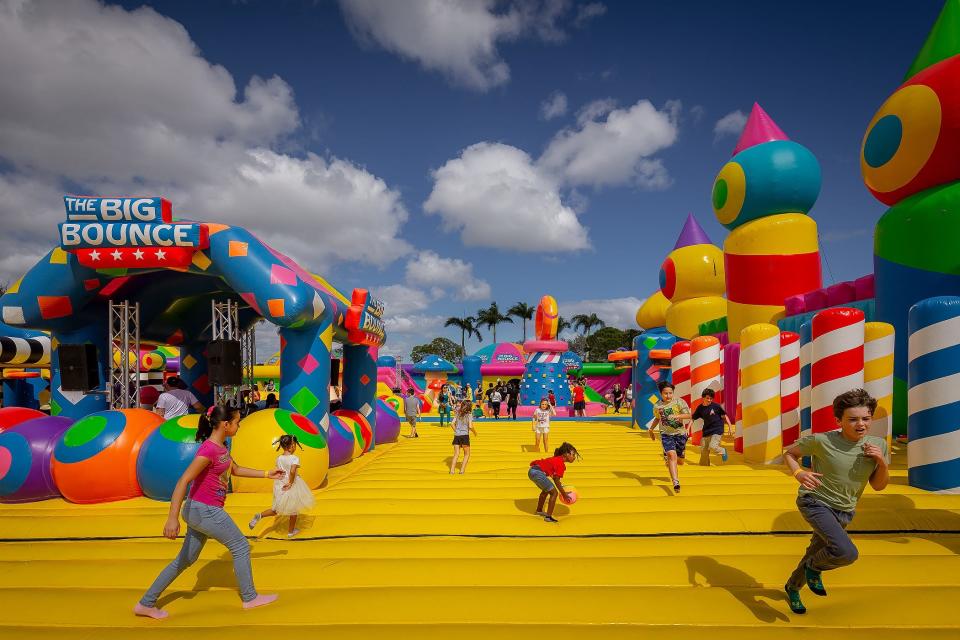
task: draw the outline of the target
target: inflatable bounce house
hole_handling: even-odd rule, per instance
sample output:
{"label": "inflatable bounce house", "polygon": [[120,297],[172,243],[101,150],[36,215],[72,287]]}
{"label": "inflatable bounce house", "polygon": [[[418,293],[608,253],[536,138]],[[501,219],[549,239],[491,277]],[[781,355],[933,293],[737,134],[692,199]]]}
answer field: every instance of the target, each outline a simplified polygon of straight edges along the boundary
{"label": "inflatable bounce house", "polygon": [[[303,446],[309,486],[316,489],[324,480],[328,467],[346,463],[380,443],[397,439],[400,421],[395,411],[375,396],[377,348],[384,342],[383,305],[358,288],[349,300],[324,280],[311,274],[242,227],[206,222],[173,221],[171,204],[163,198],[107,198],[66,196],[66,221],[60,225],[60,246],[54,248],[7,291],[1,301],[4,363],[49,367],[51,417],[15,405],[23,393],[11,393],[0,412],[0,501],[26,501],[61,495],[74,502],[99,502],[143,495],[165,500],[198,446],[194,439],[198,416],[186,416],[163,423],[158,415],[137,407],[108,410],[106,393],[115,345],[109,344],[108,309],[112,300],[139,304],[139,338],[145,369],[160,371],[175,363],[191,391],[208,407],[213,401],[213,386],[208,378],[206,349],[212,338],[212,304],[233,301],[243,331],[263,318],[279,327],[281,339],[280,409],[257,411],[246,418],[230,446],[244,459],[263,466],[273,463],[273,439],[284,433],[296,434]],[[84,392],[64,389],[59,352],[64,345],[82,345],[95,361],[95,378]],[[331,414],[328,395],[333,341],[341,342],[344,352],[342,409]],[[234,491],[266,490],[261,484],[234,480]],[[167,355],[180,354],[178,364]]]}
{"label": "inflatable bounce house", "polygon": [[772,464],[799,435],[836,429],[831,409],[834,396],[860,386],[879,400],[871,432],[890,441],[895,435],[908,437],[909,484],[928,490],[960,492],[960,428],[955,417],[960,405],[960,193],[960,41],[960,14],[947,5],[903,82],[869,122],[861,148],[861,168],[867,189],[889,208],[876,225],[874,274],[823,287],[816,223],[809,215],[822,186],[819,163],[810,151],[790,138],[756,103],[730,160],[719,172],[712,189],[714,215],[730,232],[720,252],[690,215],[660,272],[660,287],[637,312],[637,322],[646,332],[635,339],[634,425],[645,429],[651,422],[657,381],[671,378],[677,393],[695,407],[704,388],[711,386],[736,422],[736,448],[749,461]]}
{"label": "inflatable bounce house", "polygon": [[522,344],[505,342],[487,345],[457,365],[435,355],[427,355],[421,362],[401,365],[391,356],[382,356],[378,362],[378,397],[398,407],[400,399],[392,394],[395,389],[404,396],[410,388],[422,402],[423,415],[437,415],[436,396],[443,384],[449,383],[458,387],[470,385],[470,391],[485,390],[499,383],[513,386],[519,394],[518,416],[530,416],[541,400],[553,390],[559,416],[574,416],[569,386],[577,379],[585,380],[586,416],[606,415],[609,403],[604,396],[618,383],[625,389],[630,383],[631,373],[628,366],[619,362],[586,362],[563,341],[556,338],[559,313],[556,300],[548,295],[541,298],[535,315],[536,338]]}

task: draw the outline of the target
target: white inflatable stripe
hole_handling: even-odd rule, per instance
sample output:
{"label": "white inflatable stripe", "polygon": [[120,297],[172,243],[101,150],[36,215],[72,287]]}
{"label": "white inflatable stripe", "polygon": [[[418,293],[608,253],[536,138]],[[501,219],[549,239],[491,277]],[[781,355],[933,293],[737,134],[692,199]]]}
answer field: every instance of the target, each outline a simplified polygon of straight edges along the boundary
{"label": "white inflatable stripe", "polygon": [[826,406],[832,406],[834,398],[841,394],[856,388],[863,388],[864,384],[863,377],[863,372],[862,370],[851,375],[825,382],[811,387],[811,408],[814,412]]}
{"label": "white inflatable stripe", "polygon": [[813,361],[817,361],[827,356],[851,350],[864,345],[864,322],[860,321],[855,323],[829,332],[815,338],[812,342],[812,355]]}
{"label": "white inflatable stripe", "polygon": [[780,415],[772,416],[772,417],[766,422],[744,428],[743,439],[744,448],[764,443],[779,437],[781,434]]}
{"label": "white inflatable stripe", "polygon": [[11,337],[10,339],[14,344],[16,349],[16,353],[8,362],[8,364],[20,364],[26,362],[29,358],[31,351],[30,346],[28,341],[24,339],[15,337]]}
{"label": "white inflatable stripe", "polygon": [[909,388],[908,393],[908,414],[912,415],[924,410],[953,403],[960,402],[960,372],[951,375],[926,382]]}
{"label": "white inflatable stripe", "polygon": [[930,325],[911,334],[908,340],[908,360],[911,361],[926,354],[956,345],[960,334],[960,316]]}
{"label": "white inflatable stripe", "polygon": [[877,339],[865,342],[864,347],[864,357],[865,361],[871,361],[894,353],[895,338],[893,334]]}
{"label": "white inflatable stripe", "polygon": [[781,380],[781,385],[780,396],[786,396],[800,391],[800,380],[799,376],[792,376]]}
{"label": "white inflatable stripe", "polygon": [[880,399],[893,394],[893,376],[891,375],[871,381],[865,381],[864,388],[874,398]]}
{"label": "white inflatable stripe", "polygon": [[780,382],[778,377],[774,377],[743,388],[739,400],[745,413],[748,407],[749,407],[779,396],[780,390]]}
{"label": "white inflatable stripe", "polygon": [[779,357],[779,337],[775,336],[742,349],[740,359],[740,370],[774,357]]}
{"label": "white inflatable stripe", "polygon": [[800,355],[801,367],[806,365],[810,365],[811,361],[811,357],[812,343],[808,342],[800,346]]}
{"label": "white inflatable stripe", "polygon": [[960,458],[960,430],[954,430],[939,435],[910,440],[908,444],[908,467],[913,467],[950,461]]}
{"label": "white inflatable stripe", "polygon": [[799,342],[794,342],[783,346],[781,349],[781,361],[789,361],[799,359],[800,355],[800,346]]}

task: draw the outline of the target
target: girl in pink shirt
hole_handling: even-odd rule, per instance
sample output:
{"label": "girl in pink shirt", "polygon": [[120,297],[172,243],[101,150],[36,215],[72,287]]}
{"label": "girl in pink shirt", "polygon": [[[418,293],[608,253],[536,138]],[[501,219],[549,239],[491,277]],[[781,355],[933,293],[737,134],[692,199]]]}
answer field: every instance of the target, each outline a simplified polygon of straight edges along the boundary
{"label": "girl in pink shirt", "polygon": [[[167,618],[168,613],[156,606],[158,598],[177,576],[196,561],[207,539],[212,537],[226,546],[233,557],[234,569],[239,585],[243,608],[247,609],[269,604],[279,597],[275,594],[258,594],[253,584],[249,543],[223,508],[227,491],[227,482],[230,476],[277,479],[284,473],[277,468],[269,472],[241,467],[233,461],[226,445],[226,439],[235,435],[239,427],[240,415],[238,409],[216,406],[200,417],[196,440],[201,443],[193,461],[180,478],[172,495],[168,520],[162,534],[169,539],[176,539],[180,529],[179,513],[182,502],[182,516],[188,527],[180,553],[160,574],[135,607],[134,614],[159,619]],[[189,486],[189,497],[185,500]]]}

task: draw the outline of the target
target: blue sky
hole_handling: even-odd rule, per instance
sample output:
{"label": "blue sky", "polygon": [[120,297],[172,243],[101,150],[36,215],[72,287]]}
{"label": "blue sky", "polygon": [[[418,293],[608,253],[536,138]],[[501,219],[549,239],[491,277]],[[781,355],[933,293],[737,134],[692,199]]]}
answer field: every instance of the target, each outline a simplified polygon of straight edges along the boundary
{"label": "blue sky", "polygon": [[[735,123],[757,100],[790,137],[810,148],[821,162],[824,186],[812,214],[820,226],[826,284],[871,272],[872,228],[884,207],[870,197],[859,176],[858,151],[866,123],[899,82],[943,5],[940,1],[811,3],[495,2],[443,3],[431,14],[421,2],[147,2],[125,2],[111,8],[86,0],[58,11],[28,3],[0,8],[0,57],[25,63],[0,72],[0,93],[19,107],[0,117],[0,127],[37,134],[0,134],[0,214],[19,217],[27,204],[42,201],[42,215],[13,229],[0,271],[7,280],[18,276],[53,238],[59,203],[45,201],[69,188],[149,191],[172,198],[176,210],[249,225],[277,246],[344,289],[366,285],[388,301],[390,347],[400,353],[436,335],[460,336],[439,326],[447,316],[471,313],[495,299],[502,307],[553,293],[565,315],[595,310],[613,324],[629,327],[637,304],[656,288],[659,265],[669,251],[688,212],[694,213],[717,245],[727,235],[709,209],[711,184],[736,143]],[[63,126],[62,151],[43,145],[42,132]],[[102,156],[79,152],[101,141],[112,150]],[[717,134],[717,123],[726,116],[733,129]],[[506,326],[499,336],[517,340],[519,331]]]}

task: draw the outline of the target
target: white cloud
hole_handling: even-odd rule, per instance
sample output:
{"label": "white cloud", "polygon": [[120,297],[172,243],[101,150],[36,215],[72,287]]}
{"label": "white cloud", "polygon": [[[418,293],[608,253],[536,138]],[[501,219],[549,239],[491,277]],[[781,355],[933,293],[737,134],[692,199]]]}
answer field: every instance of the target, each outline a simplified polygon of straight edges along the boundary
{"label": "white cloud", "polygon": [[549,120],[564,115],[568,108],[566,95],[562,92],[556,91],[540,104],[540,115],[543,120]]}
{"label": "white cloud", "polygon": [[445,320],[445,316],[420,314],[402,315],[392,315],[388,314],[385,320],[386,327],[388,334],[392,333],[399,334],[422,333],[439,330]]}
{"label": "white cloud", "polygon": [[741,133],[747,121],[747,115],[742,111],[738,109],[725,115],[717,121],[714,127],[715,141],[727,136],[736,136]]}
{"label": "white cloud", "polygon": [[472,265],[459,259],[442,258],[435,252],[427,250],[420,252],[407,262],[406,269],[406,279],[410,284],[432,287],[432,293],[442,295],[443,290],[450,290],[457,300],[485,300],[491,297],[491,289],[489,283],[474,276]]}
{"label": "white cloud", "polygon": [[433,173],[435,184],[424,206],[425,212],[442,217],[445,230],[459,231],[465,245],[503,248],[529,252],[551,252],[589,248],[586,228],[581,225],[575,212],[561,201],[558,182],[538,167],[524,151],[505,144],[483,142],[471,146]]}
{"label": "white cloud", "polygon": [[388,316],[407,314],[411,312],[425,310],[430,304],[430,298],[422,290],[400,284],[372,288],[372,294],[384,302],[387,317]]}
{"label": "white cloud", "polygon": [[[55,223],[63,217],[60,197],[68,188],[103,194],[151,193],[171,198],[176,214],[245,225],[279,249],[315,269],[333,260],[355,260],[382,265],[406,253],[410,246],[397,237],[407,215],[398,192],[361,167],[345,159],[307,154],[301,157],[281,153],[299,130],[300,118],[291,87],[279,77],[252,78],[240,94],[228,69],[207,61],[182,25],[146,7],[131,11],[86,0],[66,3],[24,1],[0,3],[0,157],[13,168],[0,179],[0,213],[6,228],[0,243],[0,278],[23,262],[9,257],[35,250],[37,257],[55,243]],[[304,239],[303,228],[324,229]]]}
{"label": "white cloud", "polygon": [[577,122],[582,127],[590,122],[606,115],[615,109],[617,105],[617,101],[613,98],[605,98],[592,101],[583,106],[577,113]]}
{"label": "white cloud", "polygon": [[630,296],[621,298],[603,299],[591,299],[572,302],[562,302],[558,305],[562,316],[568,320],[575,315],[596,313],[608,326],[623,329],[637,329],[636,320],[636,312],[642,305],[645,300]]}
{"label": "white cloud", "polygon": [[567,185],[590,185],[595,187],[630,184],[646,189],[661,189],[669,186],[672,182],[661,160],[650,157],[671,145],[677,140],[680,104],[676,101],[669,102],[659,111],[647,100],[640,100],[629,108],[606,110],[611,106],[606,102],[591,103],[583,114],[590,119],[581,119],[579,129],[564,129],[556,134],[538,162],[541,166],[557,174]]}
{"label": "white cloud", "polygon": [[701,105],[694,105],[689,111],[694,123],[699,123],[706,114],[706,109]]}
{"label": "white cloud", "polygon": [[[371,46],[375,44],[404,58],[416,61],[426,69],[440,72],[452,82],[481,92],[510,81],[510,69],[498,50],[499,44],[527,37],[535,37],[547,42],[560,42],[566,37],[559,23],[570,10],[570,0],[545,0],[537,3],[523,2],[504,3],[493,0],[339,0],[347,24],[358,41]],[[597,9],[588,10],[588,16],[582,7],[575,19],[582,25]]]}
{"label": "white cloud", "polygon": [[592,2],[580,6],[576,17],[574,20],[574,25],[579,28],[584,27],[591,19],[604,15],[607,11],[607,7],[603,4],[599,2]]}

